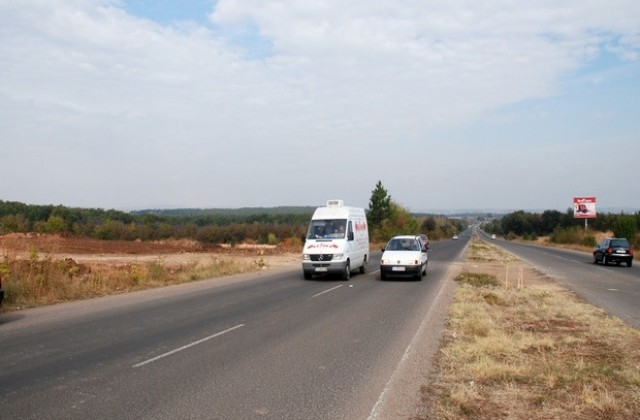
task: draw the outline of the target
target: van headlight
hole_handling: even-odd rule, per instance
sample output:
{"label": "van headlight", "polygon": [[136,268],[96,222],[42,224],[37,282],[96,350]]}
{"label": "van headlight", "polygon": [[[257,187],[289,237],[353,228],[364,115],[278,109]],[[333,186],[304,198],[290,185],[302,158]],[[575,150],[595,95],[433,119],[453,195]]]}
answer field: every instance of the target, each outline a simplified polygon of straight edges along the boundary
{"label": "van headlight", "polygon": [[344,258],[344,254],[333,254],[332,260],[342,260]]}
{"label": "van headlight", "polygon": [[309,261],[310,259],[310,254],[303,254],[303,261]]}

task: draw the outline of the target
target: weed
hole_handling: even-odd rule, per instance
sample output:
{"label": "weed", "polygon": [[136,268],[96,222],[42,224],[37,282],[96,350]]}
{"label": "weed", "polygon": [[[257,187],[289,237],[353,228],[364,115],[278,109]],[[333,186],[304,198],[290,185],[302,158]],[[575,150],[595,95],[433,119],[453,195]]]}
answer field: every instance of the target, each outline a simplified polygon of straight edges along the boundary
{"label": "weed", "polygon": [[473,273],[465,272],[457,276],[455,280],[459,282],[468,284],[476,287],[491,286],[498,286],[499,284],[498,280],[494,276],[482,273]]}

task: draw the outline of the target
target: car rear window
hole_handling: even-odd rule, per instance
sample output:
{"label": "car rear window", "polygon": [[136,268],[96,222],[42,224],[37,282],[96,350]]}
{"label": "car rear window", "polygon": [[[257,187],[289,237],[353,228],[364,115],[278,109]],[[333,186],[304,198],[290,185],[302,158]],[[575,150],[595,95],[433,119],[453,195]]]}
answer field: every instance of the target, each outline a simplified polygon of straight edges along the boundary
{"label": "car rear window", "polygon": [[623,247],[628,248],[630,245],[627,239],[613,239],[611,242],[610,246],[615,247]]}

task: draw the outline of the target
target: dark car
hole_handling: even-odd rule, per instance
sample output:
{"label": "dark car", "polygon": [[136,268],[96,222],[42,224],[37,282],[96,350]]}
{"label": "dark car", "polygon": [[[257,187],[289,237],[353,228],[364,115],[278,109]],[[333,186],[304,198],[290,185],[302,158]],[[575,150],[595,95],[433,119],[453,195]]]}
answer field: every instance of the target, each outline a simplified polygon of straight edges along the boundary
{"label": "dark car", "polygon": [[606,266],[611,262],[615,262],[618,266],[624,261],[628,267],[632,267],[633,255],[633,249],[627,238],[605,238],[598,244],[593,252],[594,264],[601,262]]}
{"label": "dark car", "polygon": [[0,305],[1,307],[4,297],[4,290],[2,288],[2,276],[0,273]]}
{"label": "dark car", "polygon": [[423,245],[428,249],[429,245],[429,239],[427,235],[425,234],[420,234],[417,236],[419,236],[421,240]]}

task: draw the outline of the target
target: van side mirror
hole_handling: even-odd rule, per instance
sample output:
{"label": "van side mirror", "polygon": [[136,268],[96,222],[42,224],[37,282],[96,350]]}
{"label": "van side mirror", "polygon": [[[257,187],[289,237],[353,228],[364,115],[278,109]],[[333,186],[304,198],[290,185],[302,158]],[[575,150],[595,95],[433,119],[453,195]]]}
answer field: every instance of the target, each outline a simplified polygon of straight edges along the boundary
{"label": "van side mirror", "polygon": [[347,240],[350,241],[354,240],[354,235],[353,231],[349,231],[347,235]]}

